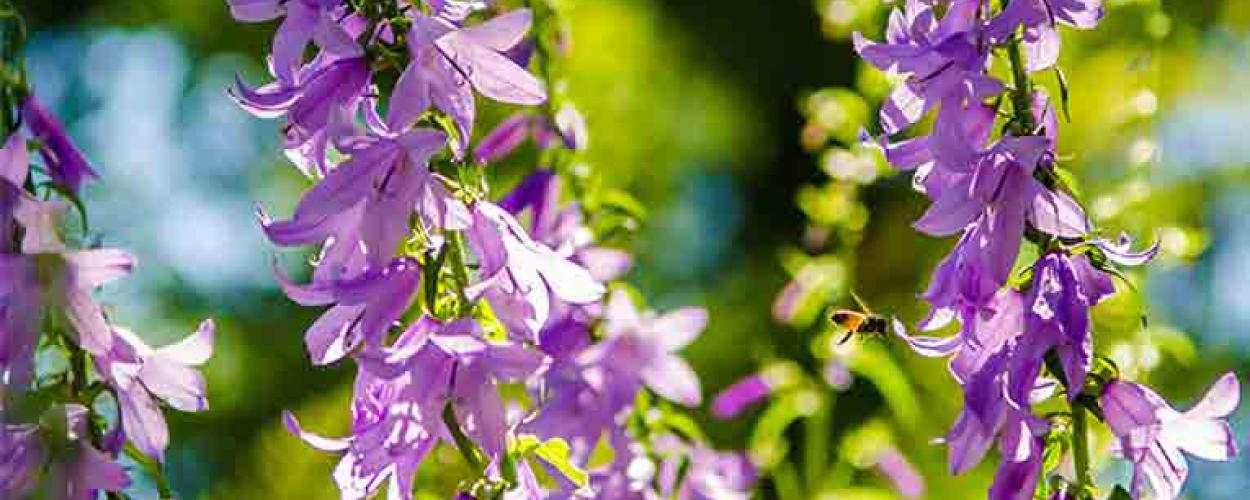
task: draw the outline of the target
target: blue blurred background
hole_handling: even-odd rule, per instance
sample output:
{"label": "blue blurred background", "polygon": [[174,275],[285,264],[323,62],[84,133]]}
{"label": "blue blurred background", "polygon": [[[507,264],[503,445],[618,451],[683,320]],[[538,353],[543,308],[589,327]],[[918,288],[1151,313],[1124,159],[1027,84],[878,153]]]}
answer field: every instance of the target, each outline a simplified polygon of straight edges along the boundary
{"label": "blue blurred background", "polygon": [[[103,177],[86,190],[92,228],[107,244],[127,248],[140,258],[140,272],[105,293],[113,316],[158,344],[180,337],[205,316],[219,321],[218,352],[207,368],[212,412],[174,416],[170,472],[181,498],[332,498],[331,457],[308,449],[281,431],[280,410],[295,409],[321,430],[345,423],[346,368],[312,369],[303,352],[301,332],[317,313],[286,302],[270,278],[268,265],[279,253],[262,239],[254,214],[257,203],[276,213],[288,213],[307,183],[278,151],[278,124],[254,119],[236,108],[224,93],[237,73],[253,83],[265,78],[261,62],[273,25],[241,25],[230,20],[223,0],[31,0],[17,3],[33,28],[29,56],[37,94],[63,117]],[[875,0],[696,1],[596,0],[574,2],[569,73],[571,96],[588,120],[592,138],[586,160],[612,185],[633,192],[652,210],[644,230],[632,242],[641,259],[633,277],[660,308],[693,302],[712,309],[712,327],[687,351],[710,393],[773,358],[788,357],[809,364],[812,329],[780,326],[770,315],[771,300],[789,278],[778,256],[798,249],[807,222],[794,201],[800,187],[823,180],[818,156],[800,143],[805,96],[829,86],[858,87],[866,103],[879,101],[882,85],[856,63],[845,37],[851,29],[880,30],[885,8]],[[1250,92],[1250,5],[1240,0],[1191,2],[1113,1],[1111,13],[1097,33],[1066,33],[1064,63],[1072,88],[1072,123],[1066,125],[1061,147],[1082,183],[1082,195],[1100,225],[1163,241],[1164,255],[1139,281],[1141,294],[1127,293],[1098,313],[1103,350],[1175,401],[1190,403],[1220,371],[1250,367]],[[924,207],[906,179],[881,171],[883,179],[860,194],[869,214],[850,283],[877,308],[915,319],[921,312],[914,296],[927,282],[927,272],[952,242],[920,238],[907,226]],[[988,482],[988,468],[963,478],[946,478],[941,448],[924,443],[943,433],[959,407],[953,383],[939,382],[942,365],[894,351],[927,415],[904,449],[929,481],[931,493],[977,497]],[[1250,489],[1250,463],[1243,459],[1231,466],[1196,463],[1187,492],[1194,498],[1233,498]],[[719,446],[742,447],[750,428],[750,418],[707,425]],[[853,390],[838,407],[837,416],[852,420],[883,404],[879,394]],[[843,104],[843,127],[856,128],[868,117],[864,110]],[[1149,327],[1134,326],[1133,314],[1144,303],[1151,318]],[[1236,427],[1244,444],[1250,412],[1243,407]],[[1107,480],[1123,477],[1124,468],[1110,463],[1102,472]]]}

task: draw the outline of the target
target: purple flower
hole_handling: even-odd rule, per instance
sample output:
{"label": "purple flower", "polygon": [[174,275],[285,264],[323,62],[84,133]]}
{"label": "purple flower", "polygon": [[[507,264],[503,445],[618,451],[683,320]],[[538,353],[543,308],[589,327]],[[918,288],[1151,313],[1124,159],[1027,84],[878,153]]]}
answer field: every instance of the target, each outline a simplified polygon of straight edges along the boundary
{"label": "purple flower", "polygon": [[1033,269],[1033,284],[1025,300],[1029,309],[1026,315],[1026,328],[1030,336],[1026,348],[1029,352],[1023,355],[1038,357],[1053,349],[1063,365],[1069,387],[1068,398],[1075,398],[1081,391],[1093,354],[1093,341],[1090,335],[1091,322],[1090,309],[1116,291],[1109,276],[1093,267],[1085,255],[1072,255],[1056,252],[1050,252],[1040,257]]}
{"label": "purple flower", "polygon": [[38,425],[0,423],[0,497],[22,497],[34,487],[38,469],[44,461],[44,450],[40,438]]}
{"label": "purple flower", "polygon": [[712,405],[712,413],[720,419],[729,419],[735,417],[745,409],[767,398],[772,392],[773,388],[763,373],[755,373],[742,378],[720,392],[716,397]]}
{"label": "purple flower", "polygon": [[592,233],[583,223],[581,208],[575,204],[560,206],[562,183],[559,176],[548,170],[538,170],[523,179],[513,190],[497,204],[518,218],[528,209],[529,214],[528,227],[531,238],[551,248],[561,255],[586,268],[597,281],[606,282],[619,278],[628,271],[632,264],[632,258],[624,251],[594,245]]}
{"label": "purple flower", "polygon": [[[82,184],[88,179],[98,176],[67,134],[60,122],[53,116],[31,95],[26,98],[21,109],[22,118],[26,126],[38,144],[38,151],[43,159],[49,175],[54,182],[64,187],[73,193],[78,193]],[[12,146],[11,142],[6,144],[6,148]]]}
{"label": "purple flower", "polygon": [[303,197],[290,220],[270,221],[262,213],[262,221],[267,237],[277,245],[294,246],[325,243],[314,277],[314,283],[353,276],[368,268],[382,266],[392,258],[398,245],[410,235],[409,216],[415,211],[429,228],[463,229],[469,225],[468,209],[450,194],[440,180],[428,170],[425,162],[445,144],[445,134],[431,130],[415,129],[397,137],[370,137],[350,151],[351,157],[333,169]]}
{"label": "purple flower", "polygon": [[272,118],[287,115],[288,121],[286,149],[296,149],[307,144],[314,144],[317,150],[324,150],[327,143],[352,131],[350,120],[363,101],[365,92],[369,86],[370,74],[365,57],[351,57],[333,58],[324,54],[295,72],[290,81],[281,79],[254,89],[249,87],[239,80],[231,94],[240,107],[260,118]]}
{"label": "purple flower", "polygon": [[978,48],[977,35],[974,29],[979,1],[957,0],[952,2],[941,20],[937,20],[933,6],[926,2],[909,0],[903,9],[897,9],[891,14],[885,43],[870,42],[857,33],[854,37],[855,49],[863,59],[879,69],[910,74],[906,80],[896,87],[881,110],[881,121],[886,133],[892,135],[917,122],[926,112],[939,103],[950,113],[958,113],[968,105],[979,105],[981,101],[1002,91],[1002,85],[984,74],[988,53],[984,48]]}
{"label": "purple flower", "polygon": [[178,343],[155,349],[151,348],[132,332],[119,328],[113,329],[120,342],[114,342],[109,353],[95,358],[95,362],[116,393],[125,434],[139,451],[162,462],[168,442],[168,429],[164,418],[153,396],[157,397],[173,408],[187,412],[206,411],[208,407],[204,377],[196,368],[206,362],[212,356],[215,327],[211,320],[204,320],[196,331]]}
{"label": "purple flower", "polygon": [[1004,138],[964,171],[935,170],[922,180],[934,203],[915,226],[928,235],[943,236],[966,230],[955,249],[936,269],[929,288],[923,296],[936,308],[925,329],[941,326],[931,319],[964,308],[982,305],[1006,282],[1019,251],[1021,235],[1027,222],[1042,231],[1062,237],[1079,237],[1089,231],[1088,223],[1079,205],[1065,194],[1047,189],[1031,175],[1047,150],[1047,138],[1037,136]]}
{"label": "purple flower", "polygon": [[1061,23],[1080,29],[1091,29],[1096,27],[1104,12],[1101,0],[1012,0],[1000,14],[989,22],[986,28],[987,34],[997,43],[1003,43],[1016,32],[1017,28],[1023,26],[1023,44],[1027,58],[1026,69],[1031,72],[1043,70],[1053,66],[1057,61],[1061,43],[1056,24]]}
{"label": "purple flower", "polygon": [[386,265],[369,269],[355,277],[301,286],[293,284],[279,276],[287,295],[294,301],[303,305],[334,305],[309,327],[305,334],[305,343],[309,354],[315,364],[322,365],[336,362],[360,348],[375,350],[382,348],[385,338],[393,323],[400,319],[417,293],[421,282],[421,268],[415,259],[406,257],[395,259]]}
{"label": "purple flower", "polygon": [[414,122],[418,116],[432,105],[450,115],[457,124],[460,134],[458,143],[462,151],[471,135],[475,111],[472,88],[487,97],[501,102],[526,105],[538,104],[546,100],[546,93],[541,82],[501,53],[519,43],[531,24],[531,12],[527,9],[514,10],[472,27],[462,28],[443,18],[423,15],[414,9],[409,11],[414,23],[408,35],[411,62],[397,82],[388,107],[386,121],[391,129],[400,129]]}
{"label": "purple flower", "polygon": [[1188,411],[1178,412],[1156,393],[1144,385],[1118,380],[1106,385],[1099,400],[1109,426],[1118,440],[1118,454],[1133,463],[1132,495],[1137,499],[1149,492],[1153,498],[1173,499],[1178,497],[1188,473],[1188,466],[1182,451],[1206,460],[1227,461],[1237,454],[1236,440],[1227,419],[1238,406],[1240,395],[1239,383],[1234,373],[1227,373],[1218,380],[1198,403]]}
{"label": "purple flower", "polygon": [[697,406],[702,400],[700,384],[696,374],[676,352],[692,342],[706,326],[707,313],[704,309],[687,307],[659,315],[640,313],[626,292],[617,291],[609,298],[605,318],[605,339],[585,353],[586,359],[604,363],[616,379],[615,383],[626,384],[630,381],[639,381],[664,398],[689,406]]}
{"label": "purple flower", "polygon": [[[15,327],[14,332],[30,331],[38,325],[40,307],[61,309],[80,346],[92,355],[104,355],[113,344],[113,334],[106,321],[102,310],[91,295],[97,287],[129,273],[133,266],[133,258],[120,250],[98,249],[69,252],[40,252],[32,255],[12,254],[0,254],[0,300],[4,305],[4,319],[6,325]],[[28,360],[11,360],[28,371]],[[17,339],[17,345],[22,345],[22,341]]]}
{"label": "purple flower", "polygon": [[751,491],[757,479],[757,470],[748,458],[738,453],[717,451],[701,447],[694,447],[689,454],[690,468],[675,498],[682,500],[745,500],[751,498]]}
{"label": "purple flower", "polygon": [[514,217],[498,205],[482,201],[474,204],[474,222],[467,234],[469,243],[480,261],[479,277],[480,281],[468,290],[471,297],[485,297],[496,314],[513,335],[533,339],[547,322],[552,308],[553,298],[570,304],[588,304],[599,300],[604,292],[603,286],[596,281],[586,269],[573,263],[550,248],[533,240],[521,227]]}
{"label": "purple flower", "polygon": [[237,20],[245,22],[262,22],[286,16],[274,37],[270,62],[271,69],[281,83],[294,85],[296,72],[302,65],[306,48],[310,42],[315,42],[322,49],[340,55],[358,55],[363,52],[355,43],[352,36],[336,22],[336,17],[343,17],[336,12],[342,9],[338,0],[228,0],[232,16]]}
{"label": "purple flower", "polygon": [[411,498],[413,475],[430,450],[439,442],[453,442],[441,418],[446,405],[451,404],[458,421],[468,435],[494,461],[503,451],[507,425],[496,382],[520,380],[542,370],[545,360],[540,353],[515,344],[503,345],[487,342],[481,338],[479,326],[471,320],[459,320],[444,324],[424,317],[402,333],[392,346],[362,355],[353,404],[352,434],[345,438],[325,438],[303,431],[290,413],[285,416],[287,428],[315,448],[344,454],[333,476],[344,498],[368,498],[385,484],[401,498]]}

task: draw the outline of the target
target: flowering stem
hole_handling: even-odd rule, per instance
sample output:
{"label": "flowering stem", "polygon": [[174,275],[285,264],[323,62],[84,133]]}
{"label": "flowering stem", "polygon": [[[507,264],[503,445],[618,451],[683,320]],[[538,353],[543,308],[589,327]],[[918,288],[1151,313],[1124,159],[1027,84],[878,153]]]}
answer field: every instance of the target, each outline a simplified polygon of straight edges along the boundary
{"label": "flowering stem", "polygon": [[458,449],[465,459],[471,469],[476,473],[481,473],[485,468],[476,446],[463,431],[456,417],[452,403],[448,402],[444,408],[442,418]]}
{"label": "flowering stem", "polygon": [[1084,496],[1086,491],[1092,486],[1089,470],[1089,450],[1087,434],[1087,423],[1085,405],[1078,400],[1072,400],[1071,404],[1072,422],[1072,445],[1074,464],[1076,475],[1078,496]]}

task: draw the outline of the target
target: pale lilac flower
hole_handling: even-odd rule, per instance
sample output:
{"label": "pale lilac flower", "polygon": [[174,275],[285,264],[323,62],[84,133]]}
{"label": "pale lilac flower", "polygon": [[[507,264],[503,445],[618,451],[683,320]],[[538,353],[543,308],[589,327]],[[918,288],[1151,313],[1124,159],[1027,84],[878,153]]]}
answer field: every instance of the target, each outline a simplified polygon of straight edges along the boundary
{"label": "pale lilac flower", "polygon": [[526,105],[538,104],[546,100],[546,93],[541,82],[502,54],[522,40],[531,23],[531,12],[527,9],[514,10],[474,26],[462,28],[443,18],[423,15],[414,9],[410,13],[414,23],[408,35],[411,63],[398,80],[387,111],[386,122],[391,129],[401,129],[415,121],[418,116],[432,105],[451,116],[458,126],[460,150],[464,149],[471,134],[475,111],[472,88],[484,96],[501,102]]}
{"label": "pale lilac flower", "polygon": [[1090,309],[1116,291],[1109,276],[1093,267],[1085,255],[1070,255],[1058,252],[1049,252],[1038,259],[1033,269],[1033,285],[1027,295],[1026,329],[1029,333],[1025,356],[1043,357],[1047,351],[1053,350],[1063,364],[1066,379],[1069,383],[1068,397],[1073,399],[1080,393],[1093,355],[1093,341],[1090,335],[1091,325]]}
{"label": "pale lilac flower", "polygon": [[154,349],[128,329],[114,328],[117,338],[108,354],[95,357],[96,364],[117,395],[124,433],[137,448],[146,455],[163,462],[165,448],[168,444],[168,428],[154,396],[174,408],[186,412],[200,412],[208,409],[205,379],[196,367],[203,365],[212,356],[215,328],[212,320],[204,320],[196,331],[177,343]]}
{"label": "pale lilac flower", "polygon": [[289,85],[295,85],[295,74],[303,64],[305,50],[310,42],[329,52],[341,55],[358,55],[363,52],[355,43],[352,36],[337,22],[341,8],[339,0],[228,0],[232,16],[237,20],[245,22],[260,22],[285,17],[274,37],[270,62],[271,69],[280,82]]}
{"label": "pale lilac flower", "polygon": [[632,264],[632,257],[624,251],[595,245],[591,231],[583,223],[581,208],[576,204],[561,205],[562,180],[551,170],[538,170],[525,178],[506,196],[498,202],[499,206],[520,219],[528,213],[527,227],[531,238],[553,249],[559,254],[584,267],[597,281],[605,283],[621,277],[629,270]]}
{"label": "pale lilac flower", "polygon": [[556,114],[554,124],[548,117],[517,113],[503,120],[495,128],[480,139],[472,157],[481,163],[490,164],[514,152],[531,134],[539,148],[544,149],[559,147],[572,150],[581,150],[587,147],[588,134],[584,118],[572,105],[566,105]]}
{"label": "pale lilac flower", "polygon": [[351,157],[334,168],[302,198],[291,220],[271,221],[262,213],[262,223],[269,240],[281,246],[298,246],[325,243],[315,271],[314,283],[353,276],[368,268],[380,267],[390,260],[399,244],[410,235],[409,215],[416,212],[429,229],[461,229],[468,227],[469,217],[467,208],[450,194],[442,182],[427,167],[427,160],[445,145],[445,134],[433,130],[415,129],[396,137],[371,137],[350,151]]}
{"label": "pale lilac flower", "polygon": [[1007,4],[1000,14],[989,22],[986,28],[987,34],[996,43],[1003,43],[1023,25],[1023,46],[1027,55],[1026,69],[1031,72],[1043,70],[1053,66],[1057,61],[1060,50],[1061,41],[1056,24],[1063,24],[1080,29],[1094,29],[1104,13],[1103,0],[1014,0]]}
{"label": "pale lilac flower", "polygon": [[1117,454],[1133,463],[1132,495],[1137,499],[1150,492],[1152,498],[1173,499],[1178,497],[1188,474],[1188,466],[1183,452],[1208,460],[1227,461],[1237,454],[1236,439],[1227,420],[1239,404],[1240,392],[1238,380],[1233,373],[1227,373],[1218,380],[1195,406],[1184,412],[1177,411],[1155,392],[1146,386],[1116,379],[1105,387],[1099,400],[1108,425],[1118,440]]}
{"label": "pale lilac flower", "polygon": [[[929,288],[923,296],[934,306],[934,316],[984,304],[1006,281],[1018,254],[1026,222],[1042,231],[1062,237],[1080,237],[1090,230],[1081,206],[1065,194],[1047,189],[1031,175],[1047,151],[1047,139],[1039,136],[1003,138],[965,171],[935,171],[923,180],[927,193],[935,202],[916,224],[917,229],[929,235],[943,236],[965,231],[955,249],[936,269]],[[929,320],[926,329],[941,325]]]}
{"label": "pale lilac flower", "polygon": [[240,107],[260,118],[274,118],[286,115],[289,121],[286,131],[286,148],[292,150],[313,142],[322,150],[327,143],[351,130],[350,119],[363,103],[370,79],[368,64],[364,56],[333,58],[323,54],[296,72],[290,82],[281,79],[254,89],[238,80],[231,94]]}
{"label": "pale lilac flower", "polygon": [[467,233],[468,241],[480,261],[479,280],[469,291],[470,297],[485,297],[512,335],[533,340],[547,322],[552,308],[553,299],[571,304],[588,304],[599,300],[605,289],[586,269],[573,263],[550,248],[531,239],[514,217],[498,205],[482,201],[474,204],[474,222]]}
{"label": "pale lilac flower", "polygon": [[369,498],[386,486],[393,498],[410,498],[416,469],[437,442],[453,442],[441,419],[445,406],[452,403],[457,420],[472,440],[494,461],[502,454],[507,425],[496,382],[520,380],[542,369],[545,361],[541,354],[518,345],[495,345],[482,339],[478,325],[471,319],[442,324],[430,318],[422,318],[407,329],[392,346],[362,355],[353,404],[352,434],[345,438],[325,438],[303,431],[289,412],[285,417],[287,428],[315,448],[344,454],[333,476],[344,498]]}
{"label": "pale lilac flower", "polygon": [[134,264],[133,257],[119,250],[103,249],[66,251],[51,226],[55,214],[63,210],[63,206],[52,202],[32,202],[23,204],[28,209],[19,211],[18,218],[26,230],[23,245],[24,254],[0,254],[0,302],[4,303],[5,323],[19,327],[16,331],[23,331],[38,323],[39,307],[61,309],[80,346],[93,355],[104,355],[112,345],[113,335],[101,308],[91,295],[95,289],[130,272]]}
{"label": "pale lilac flower", "polygon": [[360,349],[377,350],[382,348],[387,334],[395,322],[400,319],[417,293],[421,282],[421,267],[414,258],[398,258],[383,266],[371,268],[354,277],[300,286],[278,276],[289,298],[302,305],[333,305],[305,331],[305,343],[309,354],[315,364],[322,365],[333,363]]}
{"label": "pale lilac flower", "polygon": [[44,459],[44,451],[40,438],[38,426],[31,424],[16,424],[0,422],[0,497],[24,497],[35,485],[36,474]]}
{"label": "pale lilac flower", "polygon": [[681,500],[746,500],[751,498],[751,491],[757,478],[757,471],[749,459],[741,454],[732,452],[720,452],[702,447],[694,447],[689,454],[690,468],[675,497]]}
{"label": "pale lilac flower", "polygon": [[651,313],[641,313],[625,292],[619,291],[610,296],[605,315],[605,339],[585,353],[586,359],[606,364],[616,383],[623,384],[638,380],[664,398],[689,406],[697,406],[702,400],[701,388],[697,375],[677,353],[695,339],[706,328],[707,314],[705,309],[688,307],[658,315]]}

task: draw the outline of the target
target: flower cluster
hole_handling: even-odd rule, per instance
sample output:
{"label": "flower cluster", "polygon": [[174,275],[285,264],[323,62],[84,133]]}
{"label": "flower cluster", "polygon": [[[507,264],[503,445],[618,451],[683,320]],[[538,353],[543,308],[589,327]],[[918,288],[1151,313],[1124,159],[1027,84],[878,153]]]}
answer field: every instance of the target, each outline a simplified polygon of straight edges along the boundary
{"label": "flower cluster", "polygon": [[[205,380],[198,369],[213,353],[214,323],[206,319],[193,334],[173,345],[153,349],[134,333],[113,323],[92,294],[99,287],[129,274],[135,265],[133,257],[120,250],[82,244],[65,210],[72,204],[83,211],[78,195],[85,182],[98,176],[55,117],[38,102],[21,76],[4,82],[6,138],[0,152],[0,497],[15,498],[30,495],[51,498],[93,499],[105,491],[118,498],[131,483],[131,475],[118,460],[123,453],[148,469],[165,497],[170,495],[162,470],[170,435],[160,406],[196,413],[207,409]],[[6,61],[6,75],[24,75],[24,66],[18,61]],[[85,212],[79,227],[85,231]],[[14,47],[6,47],[6,53],[18,52]],[[40,158],[32,163],[31,151]]]}
{"label": "flower cluster", "polygon": [[[304,334],[308,355],[319,366],[349,360],[357,366],[349,436],[327,439],[304,430],[292,414],[286,415],[286,427],[313,447],[343,455],[333,476],[343,498],[366,498],[385,490],[391,498],[412,498],[417,469],[440,444],[458,450],[473,475],[459,482],[462,498],[534,498],[584,496],[603,498],[729,498],[749,490],[753,473],[744,459],[711,451],[700,436],[677,432],[669,421],[681,417],[665,400],[692,407],[702,402],[698,377],[676,353],[704,331],[708,315],[699,307],[658,314],[640,309],[626,285],[613,283],[631,267],[629,254],[599,245],[579,203],[565,203],[560,164],[587,144],[584,122],[571,105],[552,112],[545,83],[527,71],[531,59],[554,56],[549,40],[527,36],[533,20],[555,17],[555,8],[544,4],[508,10],[473,1],[228,0],[234,18],[247,23],[281,19],[268,63],[274,81],[252,89],[241,82],[231,92],[241,107],[260,117],[284,117],[285,151],[314,183],[288,219],[260,216],[266,235],[276,246],[319,246],[309,283],[295,283],[278,271],[277,278],[292,301],[309,306],[329,306]],[[492,202],[483,166],[512,153],[531,133],[548,163],[528,174],[508,195]],[[542,105],[543,113],[518,113],[472,146],[478,96],[503,104]],[[606,444],[612,458],[592,460]]]}
{"label": "flower cluster", "polygon": [[[1227,460],[1236,452],[1232,434],[1225,420],[1238,403],[1237,381],[1230,373],[1191,412],[1178,413],[1148,388],[1122,379],[1112,363],[1095,352],[1090,309],[1117,291],[1111,278],[1117,265],[1144,265],[1158,248],[1132,253],[1126,237],[1112,242],[1099,237],[1058,173],[1056,106],[1044,89],[1031,83],[1031,74],[1055,67],[1060,49],[1059,26],[1094,29],[1104,13],[1101,0],[1012,0],[999,3],[980,0],[908,1],[891,14],[884,42],[872,42],[856,34],[854,46],[862,59],[900,78],[880,110],[881,138],[872,141],[896,169],[915,172],[914,185],[933,202],[914,227],[929,236],[961,235],[954,249],[937,267],[923,296],[932,308],[920,329],[934,331],[958,320],[959,332],[951,337],[913,337],[898,331],[921,355],[951,356],[950,371],[964,389],[964,409],[946,438],[951,472],[959,474],[978,464],[996,442],[1000,451],[1000,465],[989,495],[996,499],[1031,499],[1037,494],[1086,498],[1092,494],[1085,414],[1104,420],[1119,441],[1118,453],[1134,465],[1132,496],[1177,497],[1187,471],[1181,450],[1206,459]],[[1058,477],[1043,481],[1046,444],[1069,434],[1076,476],[1071,484]],[[1054,393],[1061,386],[1071,411],[1038,416],[1032,409]],[[1035,263],[1017,269],[1023,239],[1037,246]],[[929,134],[898,139],[927,115],[934,115]],[[1005,59],[1011,84],[996,79],[990,68]]]}

